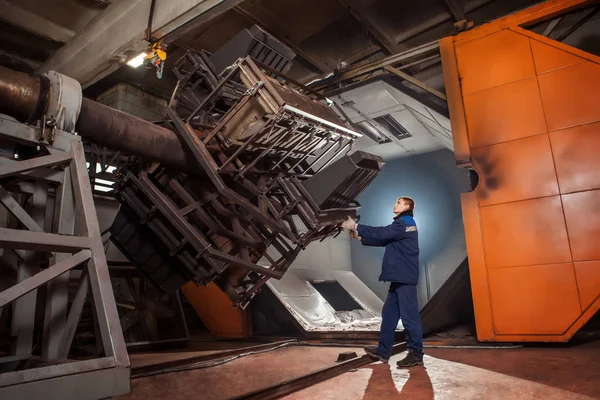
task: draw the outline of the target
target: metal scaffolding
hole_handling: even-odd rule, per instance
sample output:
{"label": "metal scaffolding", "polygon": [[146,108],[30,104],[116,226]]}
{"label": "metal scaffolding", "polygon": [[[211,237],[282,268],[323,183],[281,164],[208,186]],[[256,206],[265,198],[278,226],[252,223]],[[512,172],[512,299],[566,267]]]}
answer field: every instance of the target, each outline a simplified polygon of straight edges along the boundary
{"label": "metal scaffolding", "polygon": [[[91,190],[83,147],[80,137],[55,128],[51,125],[28,126],[0,116],[0,132],[3,153],[12,153],[12,158],[3,158],[0,164],[0,201],[10,215],[5,227],[0,228],[0,242],[4,270],[12,279],[2,279],[3,289],[0,293],[0,310],[11,319],[11,352],[0,360],[0,398],[50,398],[63,399],[102,398],[127,393],[129,389],[129,362],[119,321]],[[85,358],[71,354],[72,343],[88,297],[91,301],[96,333],[96,353]],[[34,345],[41,333],[41,349]]]}

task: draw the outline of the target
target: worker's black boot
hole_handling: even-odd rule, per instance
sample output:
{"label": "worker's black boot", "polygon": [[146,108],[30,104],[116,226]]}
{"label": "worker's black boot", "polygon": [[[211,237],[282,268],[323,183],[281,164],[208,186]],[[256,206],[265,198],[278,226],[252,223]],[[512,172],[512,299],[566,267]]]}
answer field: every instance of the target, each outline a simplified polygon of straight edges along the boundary
{"label": "worker's black boot", "polygon": [[378,346],[365,346],[364,349],[366,353],[370,358],[374,360],[378,360],[384,363],[388,363],[389,359],[389,356],[388,358],[384,357],[380,354],[378,350]]}
{"label": "worker's black boot", "polygon": [[418,354],[409,349],[408,353],[404,359],[397,362],[397,368],[407,368],[420,365],[423,365],[423,356]]}

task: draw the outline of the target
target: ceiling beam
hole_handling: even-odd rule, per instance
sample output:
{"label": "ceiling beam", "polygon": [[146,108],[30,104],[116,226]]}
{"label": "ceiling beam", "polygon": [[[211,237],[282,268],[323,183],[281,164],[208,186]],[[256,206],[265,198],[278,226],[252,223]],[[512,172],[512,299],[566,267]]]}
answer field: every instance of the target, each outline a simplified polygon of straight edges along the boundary
{"label": "ceiling beam", "polygon": [[562,19],[562,16],[554,19],[550,22],[542,34],[542,35],[547,37],[551,34],[558,24]]}
{"label": "ceiling beam", "polygon": [[[140,52],[147,49],[148,44],[144,39],[148,24],[151,0],[128,0],[126,1],[113,1],[108,7],[92,20],[62,47],[58,50],[35,71],[39,73],[55,70],[78,80],[85,88],[118,69],[129,59]],[[153,15],[152,26],[157,28],[152,33],[152,37],[161,37],[207,12],[225,0],[170,0],[157,2]]]}
{"label": "ceiling beam", "polygon": [[396,75],[403,79],[428,92],[445,101],[447,101],[447,98],[445,94],[429,86],[423,82],[404,72],[389,65],[384,67],[384,69],[391,73]]}
{"label": "ceiling beam", "polygon": [[32,13],[6,0],[0,0],[0,19],[20,28],[33,33],[37,35],[57,42],[64,43],[68,42],[76,33],[69,29],[55,23],[37,14]]}
{"label": "ceiling beam", "polygon": [[573,25],[565,32],[559,37],[556,40],[560,42],[567,38],[569,36],[583,25],[592,18],[599,12],[600,12],[600,6],[599,6],[592,9],[584,16]]}
{"label": "ceiling beam", "polygon": [[374,20],[367,15],[366,10],[356,4],[356,0],[337,0],[341,5],[348,10],[351,15],[368,31],[370,35],[374,37],[390,54],[395,54],[407,48],[396,43],[395,40],[385,33]]}
{"label": "ceiling beam", "polygon": [[187,22],[166,34],[161,38],[162,31],[166,30],[163,26],[163,30],[153,33],[153,36],[160,38],[163,43],[168,44],[175,42],[176,40],[193,31],[203,26],[215,18],[241,4],[245,0],[224,0],[208,10],[194,17]]}
{"label": "ceiling beam", "polygon": [[457,0],[443,0],[451,14],[455,21],[455,22],[462,21],[466,19],[466,16],[464,7],[460,4],[459,4]]}
{"label": "ceiling beam", "polygon": [[295,52],[299,57],[303,59],[310,64],[315,68],[321,72],[331,71],[333,68],[328,66],[328,65],[308,54],[304,51],[281,35],[276,32],[272,30],[265,24],[245,8],[240,6],[237,6],[232,9],[252,22],[260,26],[266,30],[266,31],[275,36],[275,38],[283,43]]}
{"label": "ceiling beam", "polygon": [[386,58],[353,68],[338,75],[315,82],[309,86],[314,90],[319,91],[330,86],[355,77],[373,72],[383,68],[388,65],[392,65],[397,64],[415,57],[423,57],[422,59],[403,65],[400,69],[405,69],[411,66],[419,64],[426,61],[440,57],[437,53],[430,57],[425,57],[424,55],[438,50],[439,46],[437,41],[433,41],[406,51],[386,57]]}

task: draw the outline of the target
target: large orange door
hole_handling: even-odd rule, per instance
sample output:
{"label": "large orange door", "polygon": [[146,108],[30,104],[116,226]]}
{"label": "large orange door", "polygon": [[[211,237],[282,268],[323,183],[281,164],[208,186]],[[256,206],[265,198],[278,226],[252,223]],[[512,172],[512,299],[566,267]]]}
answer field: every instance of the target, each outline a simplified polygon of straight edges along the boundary
{"label": "large orange door", "polygon": [[478,338],[483,341],[567,341],[600,307],[600,102],[600,58],[523,29],[523,25],[588,2],[571,0],[547,2],[457,36],[443,39],[440,43],[451,118],[457,165],[472,168],[480,175],[476,191],[462,195],[462,201]]}

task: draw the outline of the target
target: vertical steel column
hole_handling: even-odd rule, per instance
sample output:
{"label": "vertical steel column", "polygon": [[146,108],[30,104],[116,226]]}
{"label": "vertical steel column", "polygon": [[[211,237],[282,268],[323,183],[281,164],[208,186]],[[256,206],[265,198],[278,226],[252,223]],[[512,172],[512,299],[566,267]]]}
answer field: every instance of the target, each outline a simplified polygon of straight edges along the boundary
{"label": "vertical steel column", "polygon": [[75,204],[78,218],[82,220],[82,226],[86,235],[91,238],[91,248],[92,256],[88,263],[88,268],[95,312],[101,333],[105,355],[114,357],[117,366],[130,366],[112,288],[98,222],[93,200],[83,147],[81,141],[73,139],[72,144],[73,159],[69,165],[75,196]]}
{"label": "vertical steel column", "polygon": [[[11,330],[12,335],[16,337],[14,356],[28,358],[31,354],[35,321],[35,312],[37,300],[37,290],[34,290],[15,301],[12,325]],[[44,228],[46,204],[47,202],[47,184],[43,183],[37,183],[31,200],[30,213],[35,223],[42,229]],[[36,251],[26,251],[25,258],[18,266],[17,273],[17,281],[21,282],[37,273],[40,267],[35,263]]]}
{"label": "vertical steel column", "polygon": [[[44,316],[44,326],[42,342],[41,358],[46,361],[60,359],[60,347],[65,331],[65,325],[67,318],[68,292],[68,286],[71,272],[67,272],[47,283],[47,294],[45,311]],[[74,231],[75,216],[74,211],[74,200],[70,173],[67,168],[63,174],[63,183],[56,188],[53,232],[60,234],[73,235]],[[55,253],[51,264],[54,264],[70,257],[70,253]]]}

